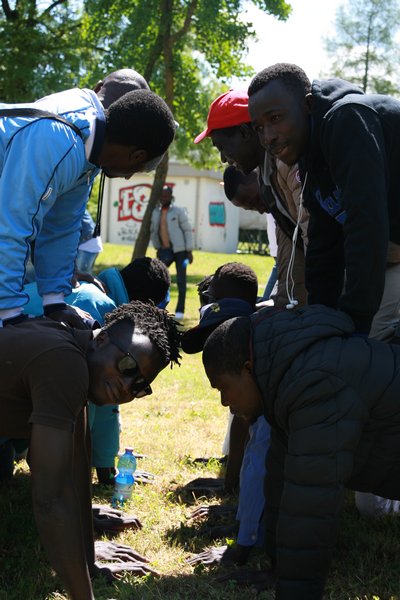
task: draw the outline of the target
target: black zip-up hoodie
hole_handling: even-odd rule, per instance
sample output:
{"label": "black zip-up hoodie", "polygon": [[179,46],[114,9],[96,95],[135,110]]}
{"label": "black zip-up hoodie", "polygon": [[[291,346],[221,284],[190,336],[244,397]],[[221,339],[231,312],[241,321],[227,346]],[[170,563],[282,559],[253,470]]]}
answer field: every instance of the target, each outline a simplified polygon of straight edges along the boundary
{"label": "black zip-up hoodie", "polygon": [[310,137],[307,149],[300,162],[302,178],[308,173],[304,204],[310,212],[309,239],[306,260],[306,282],[309,304],[320,303],[343,310],[352,317],[359,332],[368,332],[374,315],[378,310],[383,291],[389,239],[400,245],[400,102],[388,96],[380,95],[366,95],[356,86],[340,79],[314,81],[312,87],[312,105],[310,121]]}

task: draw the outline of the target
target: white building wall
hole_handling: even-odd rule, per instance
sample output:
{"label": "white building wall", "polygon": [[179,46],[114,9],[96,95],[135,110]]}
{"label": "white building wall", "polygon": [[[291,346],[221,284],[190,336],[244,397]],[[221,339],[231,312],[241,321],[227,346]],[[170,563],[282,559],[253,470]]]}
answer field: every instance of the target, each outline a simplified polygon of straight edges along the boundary
{"label": "white building wall", "polygon": [[244,229],[267,230],[267,217],[266,213],[261,214],[256,211],[248,210],[242,208],[238,209],[239,215],[239,228]]}
{"label": "white building wall", "polygon": [[[225,197],[223,187],[220,183],[222,176],[204,171],[196,171],[183,165],[171,166],[165,183],[173,188],[176,205],[186,208],[193,226],[195,243],[196,248],[212,252],[235,253],[238,244],[239,212]],[[102,216],[102,239],[112,243],[133,244],[137,237],[150,194],[154,175],[138,174],[128,181],[123,179],[106,179]]]}
{"label": "white building wall", "polygon": [[[211,252],[232,253],[236,252],[238,242],[239,224],[239,211],[226,199],[223,188],[218,181],[203,178],[199,179],[199,206],[196,235],[197,248]],[[220,223],[212,223],[213,209],[218,209],[214,216],[225,214],[224,224]]]}

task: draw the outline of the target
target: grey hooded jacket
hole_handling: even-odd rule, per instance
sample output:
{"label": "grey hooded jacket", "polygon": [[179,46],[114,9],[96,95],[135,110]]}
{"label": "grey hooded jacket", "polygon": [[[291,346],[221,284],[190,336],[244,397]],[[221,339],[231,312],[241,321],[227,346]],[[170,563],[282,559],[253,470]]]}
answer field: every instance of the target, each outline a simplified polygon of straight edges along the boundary
{"label": "grey hooded jacket", "polygon": [[[168,232],[172,248],[174,253],[193,250],[193,238],[192,227],[186,209],[172,205],[168,208],[167,217],[167,222]],[[160,248],[162,244],[159,235],[159,231],[161,212],[161,208],[155,208],[152,213],[150,233],[152,243],[156,249]]]}

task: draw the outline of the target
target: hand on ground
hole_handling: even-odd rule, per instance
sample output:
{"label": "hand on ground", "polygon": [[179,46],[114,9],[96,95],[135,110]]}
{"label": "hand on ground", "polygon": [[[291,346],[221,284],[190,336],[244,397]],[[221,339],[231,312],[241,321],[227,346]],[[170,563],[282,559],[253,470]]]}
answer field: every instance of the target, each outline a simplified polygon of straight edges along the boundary
{"label": "hand on ground", "polygon": [[145,484],[153,484],[155,479],[155,475],[146,471],[136,470],[134,474],[134,476],[135,482]]}
{"label": "hand on ground", "polygon": [[95,557],[96,561],[106,561],[121,563],[136,561],[143,563],[148,563],[149,560],[135,551],[129,546],[117,543],[105,541],[95,541]]}
{"label": "hand on ground", "polygon": [[234,517],[237,511],[237,507],[232,505],[201,505],[192,512],[188,518],[195,520],[203,518],[209,518],[216,519],[221,518],[221,519]]}
{"label": "hand on ground", "polygon": [[124,545],[111,542],[96,541],[95,544],[95,555],[96,561],[113,561],[111,562],[96,562],[92,575],[95,577],[101,575],[105,577],[107,581],[111,582],[127,572],[133,573],[142,576],[151,573],[154,575],[160,575],[148,565],[148,559],[134,551],[131,547]]}
{"label": "hand on ground", "polygon": [[200,553],[186,559],[187,563],[193,566],[200,564],[208,565],[233,564],[243,565],[246,562],[251,550],[251,547],[238,546],[229,546],[225,545],[220,547],[211,547]]}
{"label": "hand on ground", "polygon": [[147,455],[141,454],[142,453],[133,452],[133,456],[134,455],[136,459],[143,459],[147,458]]}
{"label": "hand on ground", "polygon": [[225,456],[221,456],[223,457],[198,457],[191,459],[190,460],[191,463],[196,464],[202,464],[206,465],[211,461],[217,461],[223,464],[227,462],[227,457]]}
{"label": "hand on ground", "polygon": [[209,548],[202,552],[194,555],[186,559],[187,563],[193,566],[200,564],[208,565],[217,564],[221,564],[225,553],[230,549],[226,545],[219,547],[213,547]]}
{"label": "hand on ground", "polygon": [[183,489],[192,493],[197,497],[202,496],[220,496],[224,495],[224,478],[197,478],[183,486]]}
{"label": "hand on ground", "polygon": [[101,563],[95,564],[94,568],[92,571],[92,577],[103,576],[110,583],[119,578],[126,572],[133,573],[139,576],[143,576],[149,573],[155,575],[159,575],[159,573],[147,565],[148,561],[139,560],[132,558],[132,559],[115,562]]}
{"label": "hand on ground", "polygon": [[142,525],[138,518],[132,515],[128,515],[117,509],[104,505],[92,505],[93,522],[94,528],[97,533],[118,533],[127,529],[137,530],[142,528]]}

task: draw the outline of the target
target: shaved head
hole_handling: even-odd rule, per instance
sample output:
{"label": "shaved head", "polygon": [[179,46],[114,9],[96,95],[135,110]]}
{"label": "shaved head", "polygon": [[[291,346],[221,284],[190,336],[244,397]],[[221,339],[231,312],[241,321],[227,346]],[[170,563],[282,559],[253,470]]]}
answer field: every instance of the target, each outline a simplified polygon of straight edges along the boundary
{"label": "shaved head", "polygon": [[97,83],[94,90],[105,108],[108,108],[114,101],[118,99],[126,93],[137,90],[144,89],[150,89],[148,84],[142,75],[132,69],[121,69],[111,73],[102,80]]}

